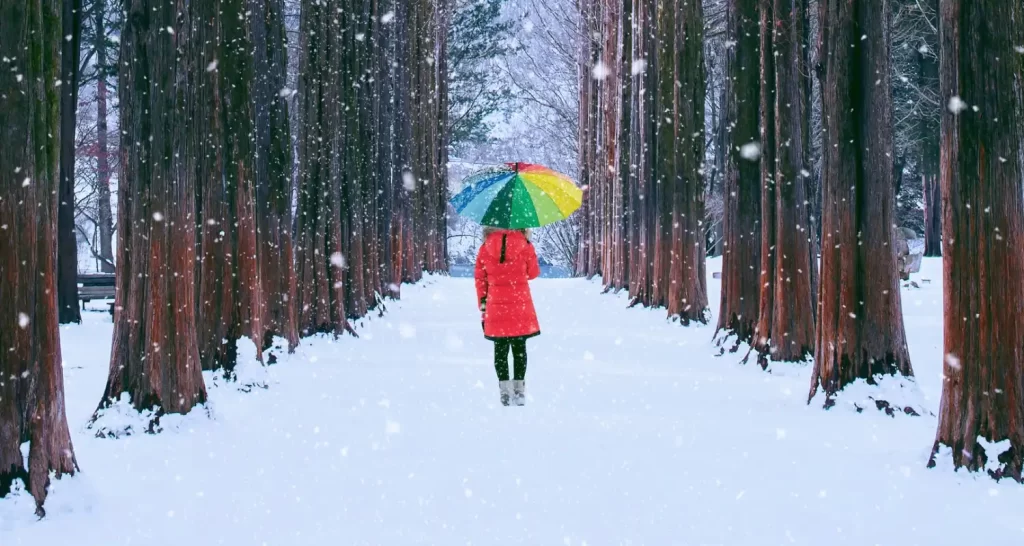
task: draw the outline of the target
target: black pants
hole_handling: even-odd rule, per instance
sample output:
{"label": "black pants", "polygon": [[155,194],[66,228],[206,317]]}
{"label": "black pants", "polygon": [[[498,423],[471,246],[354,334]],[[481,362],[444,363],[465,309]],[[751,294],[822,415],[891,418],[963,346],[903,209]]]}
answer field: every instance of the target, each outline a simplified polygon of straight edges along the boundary
{"label": "black pants", "polygon": [[495,367],[499,381],[505,381],[509,380],[509,350],[511,349],[514,360],[514,380],[524,380],[527,366],[526,338],[500,338],[494,340],[495,346]]}

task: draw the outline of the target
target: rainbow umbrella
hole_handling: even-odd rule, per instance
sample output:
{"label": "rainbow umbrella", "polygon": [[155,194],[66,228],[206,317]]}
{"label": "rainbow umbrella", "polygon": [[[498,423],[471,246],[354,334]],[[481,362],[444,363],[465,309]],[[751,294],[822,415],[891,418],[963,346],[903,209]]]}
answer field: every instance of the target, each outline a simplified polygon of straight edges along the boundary
{"label": "rainbow umbrella", "polygon": [[511,163],[475,173],[465,179],[463,189],[449,201],[460,215],[483,225],[509,229],[520,229],[540,227],[566,219],[582,205],[582,191],[566,176],[544,167],[526,163]]}

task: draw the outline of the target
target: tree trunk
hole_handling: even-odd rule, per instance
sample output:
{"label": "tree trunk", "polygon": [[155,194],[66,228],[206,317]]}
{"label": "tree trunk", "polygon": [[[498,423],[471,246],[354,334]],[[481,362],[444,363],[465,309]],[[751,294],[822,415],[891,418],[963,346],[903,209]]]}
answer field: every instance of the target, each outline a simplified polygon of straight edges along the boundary
{"label": "tree trunk", "polygon": [[[931,116],[922,116],[918,123],[920,127],[919,146],[919,162],[923,186],[924,210],[924,234],[925,244],[924,255],[928,257],[937,257],[942,255],[942,221],[941,192],[939,178],[940,156],[940,127],[932,120]],[[939,78],[939,60],[935,52],[918,51],[919,70],[918,77],[918,85],[923,88],[937,87],[936,83]],[[938,0],[929,0],[930,7],[938,14]]]}
{"label": "tree trunk", "polygon": [[123,150],[119,176],[117,270],[114,333],[109,377],[100,405],[101,409],[127,394],[136,410],[159,408],[156,416],[167,413],[186,413],[206,400],[197,344],[195,312],[195,275],[196,253],[194,173],[190,172],[188,160],[187,104],[189,59],[178,52],[188,50],[188,19],[183,1],[125,0],[126,21],[121,37],[121,58],[119,90]]}
{"label": "tree trunk", "polygon": [[61,70],[59,78],[61,94],[60,137],[60,179],[58,213],[58,234],[57,287],[59,322],[64,324],[81,322],[77,284],[78,255],[77,232],[75,226],[75,162],[77,106],[81,33],[81,0],[62,0],[62,9]]}
{"label": "tree trunk", "polygon": [[702,225],[705,217],[703,167],[705,159],[705,140],[704,121],[706,84],[703,54],[703,15],[701,3],[688,0],[669,0],[656,5],[654,19],[657,43],[653,68],[657,77],[654,113],[665,114],[668,118],[655,126],[652,145],[654,149],[651,177],[656,186],[655,196],[661,208],[657,217],[655,269],[657,301],[666,306],[670,318],[678,318],[683,325],[692,322],[706,323],[709,317],[705,270],[705,243]]}
{"label": "tree trunk", "polygon": [[943,207],[943,232],[947,243],[943,255],[945,377],[931,467],[937,456],[950,454],[955,467],[976,471],[984,469],[994,478],[1009,477],[1021,482],[1024,457],[1024,351],[1019,340],[1024,339],[1024,324],[1019,313],[1024,306],[1024,177],[1021,168],[1021,95],[1012,82],[1021,80],[1021,60],[1013,49],[1024,43],[1024,28],[1020,23],[1024,10],[1020,3],[991,0],[942,0],[940,4],[941,102],[944,108],[941,120],[941,180]]}
{"label": "tree trunk", "polygon": [[726,104],[722,115],[729,129],[722,140],[725,156],[723,203],[724,207],[724,231],[721,304],[717,329],[727,337],[735,336],[737,344],[752,342],[758,314],[760,276],[757,268],[760,263],[761,239],[760,225],[761,207],[761,174],[757,158],[744,157],[740,150],[745,146],[758,142],[758,120],[760,95],[759,58],[760,33],[757,0],[730,0],[728,8],[729,39],[735,44],[728,52],[725,91]]}
{"label": "tree trunk", "polygon": [[197,172],[199,204],[197,218],[201,227],[201,259],[198,310],[198,327],[200,359],[204,370],[224,369],[231,373],[237,363],[236,342],[243,337],[251,339],[256,348],[256,357],[262,361],[264,303],[257,240],[255,170],[253,81],[254,77],[251,31],[252,15],[240,17],[248,8],[247,0],[211,0],[190,6],[195,60],[190,75],[195,98],[189,126],[196,147],[190,155],[199,159]]}
{"label": "tree trunk", "polygon": [[814,396],[820,386],[826,396],[826,407],[833,405],[833,395],[857,379],[871,380],[878,374],[913,375],[904,332],[894,241],[895,204],[892,132],[892,99],[890,86],[888,0],[856,0],[852,2],[832,1],[820,3],[820,19],[822,28],[819,75],[822,89],[824,130],[822,180],[822,265],[816,349],[810,396]]}
{"label": "tree trunk", "polygon": [[335,13],[335,3],[306,0],[302,6],[300,33],[302,58],[300,62],[299,140],[300,172],[298,213],[297,256],[298,327],[303,336],[324,332],[339,335],[350,329],[345,308],[343,285],[344,254],[341,245],[341,157],[344,153],[339,141],[342,114],[339,94],[340,78],[336,69],[343,54],[341,24]]}
{"label": "tree trunk", "polygon": [[96,64],[100,71],[97,81],[97,118],[96,122],[97,140],[97,174],[96,185],[101,273],[115,273],[113,249],[113,219],[110,188],[111,172],[109,161],[110,148],[108,142],[108,129],[107,76],[106,71],[108,64],[106,42],[106,24],[104,18],[107,11],[106,0],[96,0],[93,9],[95,35],[94,42]]}
{"label": "tree trunk", "polygon": [[759,317],[753,346],[763,367],[769,361],[802,361],[812,354],[814,339],[814,316],[812,285],[814,264],[811,260],[811,231],[806,190],[808,138],[807,85],[807,64],[804,43],[806,19],[806,0],[761,0],[761,70],[762,84],[761,97],[762,143],[761,166],[763,182],[762,198],[761,287]]}
{"label": "tree trunk", "polygon": [[[62,76],[58,71],[62,41],[61,8],[59,0],[31,0],[0,3],[0,152],[0,230],[0,348],[0,438],[0,498],[8,494],[14,479],[24,479],[36,502],[37,514],[42,517],[51,471],[58,477],[78,470],[66,418],[57,302],[57,230],[60,141],[53,136],[59,134],[60,88],[51,84]],[[26,469],[20,445],[30,443]]]}
{"label": "tree trunk", "polygon": [[249,0],[253,11],[252,17],[256,81],[254,89],[256,149],[255,173],[260,263],[265,304],[264,327],[266,332],[263,348],[268,350],[274,336],[283,336],[289,342],[289,351],[293,351],[298,343],[295,301],[295,272],[293,264],[292,221],[292,191],[290,127],[286,102],[287,46],[284,19],[284,5],[282,0]]}

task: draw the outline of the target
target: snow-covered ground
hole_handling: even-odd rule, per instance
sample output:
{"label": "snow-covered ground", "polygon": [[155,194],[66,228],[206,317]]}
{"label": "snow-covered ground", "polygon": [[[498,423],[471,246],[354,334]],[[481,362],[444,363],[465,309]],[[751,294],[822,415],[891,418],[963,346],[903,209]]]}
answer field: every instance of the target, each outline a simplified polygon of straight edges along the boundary
{"label": "snow-covered ground", "polygon": [[[876,410],[858,414],[842,404],[829,412],[806,404],[810,370],[806,366],[778,367],[770,374],[738,363],[740,354],[714,358],[713,327],[685,328],[666,323],[662,310],[625,309],[625,296],[600,296],[600,285],[582,280],[539,280],[533,285],[544,334],[530,342],[529,401],[524,409],[499,406],[488,341],[482,340],[470,279],[435,278],[404,290],[403,302],[389,304],[389,314],[362,324],[359,338],[307,340],[298,353],[269,368],[270,389],[243,393],[228,385],[211,388],[211,413],[173,420],[162,434],[99,440],[84,428],[104,387],[111,329],[108,315],[88,313],[85,325],[63,330],[68,416],[82,473],[53,485],[46,520],[36,521],[28,494],[0,501],[0,545],[157,545],[518,544],[853,545],[1024,544],[1024,487],[954,472],[947,466],[925,469],[936,425],[935,415],[888,417]],[[937,412],[942,358],[940,263],[929,259],[916,279],[922,288],[903,289],[908,333],[924,409]],[[709,279],[712,308],[717,309],[720,281]]]}

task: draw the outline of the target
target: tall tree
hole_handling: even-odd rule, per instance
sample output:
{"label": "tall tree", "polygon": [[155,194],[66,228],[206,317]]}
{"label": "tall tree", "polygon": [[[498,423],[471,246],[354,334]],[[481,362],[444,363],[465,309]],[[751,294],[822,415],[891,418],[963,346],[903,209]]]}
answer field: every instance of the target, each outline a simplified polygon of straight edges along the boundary
{"label": "tall tree", "polygon": [[268,348],[273,336],[284,336],[293,350],[298,343],[295,300],[295,271],[293,266],[292,217],[292,160],[288,113],[286,100],[291,92],[286,84],[288,62],[283,0],[252,0],[253,41],[255,46],[256,80],[254,88],[256,149],[255,173],[260,265],[262,277],[265,307],[264,326],[267,338],[264,342],[264,349]]}
{"label": "tall tree", "polygon": [[125,0],[126,19],[121,38],[120,115],[124,149],[119,172],[116,307],[110,370],[100,409],[128,394],[135,409],[146,410],[159,407],[159,413],[186,413],[206,399],[197,343],[195,312],[196,242],[194,173],[188,161],[188,92],[190,57],[184,54],[190,45],[187,11],[184,0]]}
{"label": "tall tree", "polygon": [[760,32],[757,0],[730,0],[728,6],[728,37],[732,45],[727,53],[727,72],[725,84],[725,120],[728,125],[722,146],[725,150],[724,231],[721,302],[718,330],[727,336],[735,336],[737,344],[752,342],[758,317],[761,238],[760,224],[761,206],[761,190],[760,167],[757,161],[758,123],[760,92],[759,63]]}
{"label": "tall tree", "polygon": [[109,92],[108,80],[116,77],[118,68],[116,62],[116,50],[111,52],[108,17],[120,17],[118,9],[110,9],[107,0],[93,0],[91,15],[91,45],[94,51],[94,66],[96,81],[96,147],[97,173],[95,186],[97,198],[97,217],[100,252],[99,253],[100,265],[102,273],[114,273],[113,232],[112,196],[111,187],[112,169],[109,162],[110,152],[108,120],[109,112]]}
{"label": "tall tree", "polygon": [[1024,463],[1024,359],[1024,321],[1020,321],[1024,302],[1024,177],[1021,165],[1022,100],[1018,90],[1011,82],[1020,81],[1022,70],[1019,48],[1024,42],[1024,5],[993,0],[941,0],[940,5],[940,75],[943,104],[948,106],[941,119],[943,231],[947,245],[943,252],[944,324],[944,381],[932,464],[942,449],[949,449],[954,466],[974,471],[985,470],[994,478],[1009,477],[1021,482]]}
{"label": "tall tree", "polygon": [[192,82],[188,91],[194,93],[188,125],[195,146],[190,155],[197,159],[196,180],[197,218],[201,227],[198,314],[199,353],[203,368],[233,370],[237,360],[236,341],[247,336],[256,346],[257,358],[261,359],[264,342],[263,319],[263,291],[258,253],[256,209],[253,87],[255,78],[253,48],[250,29],[252,18],[247,0],[210,0],[190,5],[195,60],[188,72]]}
{"label": "tall tree", "polygon": [[806,178],[808,174],[808,111],[807,54],[805,43],[807,28],[806,0],[760,0],[761,32],[761,120],[762,134],[761,151],[762,193],[761,252],[759,314],[754,343],[761,365],[766,366],[768,361],[801,361],[811,355],[814,348],[813,270],[816,266],[811,257],[811,237]]}
{"label": "tall tree", "polygon": [[857,379],[870,379],[878,374],[913,375],[905,338],[894,241],[894,212],[892,104],[890,80],[888,0],[830,0],[819,3],[821,28],[818,72],[822,91],[824,128],[822,179],[822,258],[816,346],[810,397],[821,387],[831,406],[834,394]]}
{"label": "tall tree", "polygon": [[657,3],[653,10],[655,42],[650,69],[658,80],[647,90],[655,95],[652,115],[665,117],[656,121],[652,135],[651,177],[655,186],[654,195],[660,209],[657,214],[654,243],[656,251],[653,266],[655,301],[666,306],[670,317],[677,318],[684,324],[695,322],[706,323],[709,315],[705,272],[704,207],[704,190],[703,169],[705,161],[705,72],[703,54],[703,10],[701,2],[689,0],[669,0]]}
{"label": "tall tree", "polygon": [[[78,470],[65,414],[56,282],[60,139],[59,134],[60,88],[52,84],[59,79],[62,27],[61,3],[57,0],[30,0],[0,3],[0,165],[0,290],[0,348],[0,446],[0,498],[9,492],[14,479],[24,479],[36,502],[37,514],[43,517],[51,471],[58,477]],[[29,444],[27,469],[21,447],[26,440]]]}
{"label": "tall tree", "polygon": [[302,58],[300,62],[299,149],[300,173],[297,219],[298,225],[297,242],[298,326],[303,335],[325,332],[340,334],[351,329],[344,304],[343,269],[345,264],[341,238],[341,157],[344,153],[340,143],[342,114],[339,68],[343,57],[341,23],[335,12],[336,2],[310,1],[303,2],[301,15],[300,34]]}
{"label": "tall tree", "polygon": [[[939,177],[940,153],[940,129],[938,116],[933,113],[941,108],[928,106],[919,115],[919,125],[920,137],[918,150],[923,187],[924,205],[924,222],[925,256],[933,257],[942,255],[942,226],[941,191]],[[917,55],[918,65],[917,82],[918,88],[938,95],[939,85],[939,62],[937,42],[937,32],[929,32],[925,42],[918,48]],[[937,19],[939,0],[927,0],[927,12],[921,15],[928,20]]]}
{"label": "tall tree", "polygon": [[58,211],[58,237],[57,282],[59,320],[61,324],[81,322],[77,289],[78,251],[77,233],[75,226],[75,175],[76,125],[78,101],[79,60],[82,29],[82,0],[62,0],[62,11],[61,70],[59,78],[61,94],[60,141],[60,181]]}
{"label": "tall tree", "polygon": [[451,4],[450,24],[442,25],[447,43],[447,64],[442,81],[448,81],[448,129],[452,146],[483,141],[489,138],[493,123],[489,118],[500,112],[507,112],[514,98],[508,85],[495,85],[496,66],[502,58],[514,52],[513,41],[514,21],[506,19],[502,13],[502,7],[508,4],[505,0],[445,0]]}
{"label": "tall tree", "polygon": [[603,274],[607,288],[629,288],[634,303],[666,307],[670,317],[684,323],[708,321],[704,236],[705,74],[703,59],[703,14],[701,2],[633,0],[628,5],[618,0],[592,0],[581,4],[580,85],[580,182],[586,190],[581,214],[580,241],[576,272],[585,275]]}

